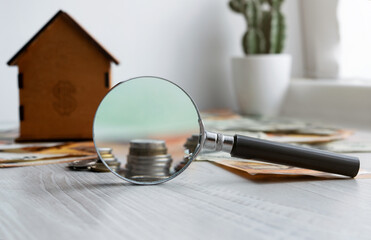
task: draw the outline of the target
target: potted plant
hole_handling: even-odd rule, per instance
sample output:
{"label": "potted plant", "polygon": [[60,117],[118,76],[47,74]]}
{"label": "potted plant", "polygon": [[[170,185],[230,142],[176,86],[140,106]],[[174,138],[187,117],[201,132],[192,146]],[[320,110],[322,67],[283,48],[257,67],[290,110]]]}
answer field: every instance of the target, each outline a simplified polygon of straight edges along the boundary
{"label": "potted plant", "polygon": [[284,0],[230,0],[229,5],[232,10],[243,15],[247,24],[247,30],[242,39],[243,52],[247,55],[243,57],[234,57],[232,60],[232,66],[233,80],[236,92],[238,103],[242,114],[259,115],[276,115],[279,111],[289,83],[291,72],[291,56],[287,54],[282,54],[285,38],[285,20],[280,8]]}

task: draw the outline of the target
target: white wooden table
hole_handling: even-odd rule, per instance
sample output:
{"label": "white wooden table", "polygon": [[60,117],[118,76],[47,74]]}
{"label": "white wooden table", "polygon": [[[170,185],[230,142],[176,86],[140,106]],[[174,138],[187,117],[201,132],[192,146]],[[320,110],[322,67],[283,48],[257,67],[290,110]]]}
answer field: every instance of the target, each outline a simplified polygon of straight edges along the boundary
{"label": "white wooden table", "polygon": [[[172,181],[157,186],[138,186],[125,183],[110,173],[74,172],[66,170],[65,164],[7,169],[0,169],[0,240],[17,239],[193,239],[371,239],[371,179],[351,179],[321,180],[310,178],[259,182],[233,173],[207,162],[194,162],[185,172]],[[362,159],[362,167],[371,168],[371,154],[357,154]]]}

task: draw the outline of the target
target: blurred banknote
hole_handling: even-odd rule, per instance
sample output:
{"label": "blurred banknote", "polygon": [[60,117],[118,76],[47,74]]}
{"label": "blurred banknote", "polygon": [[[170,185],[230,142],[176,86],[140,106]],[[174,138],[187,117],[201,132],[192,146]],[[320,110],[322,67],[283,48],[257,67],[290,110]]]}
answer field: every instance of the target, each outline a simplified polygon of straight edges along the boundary
{"label": "blurred banknote", "polygon": [[329,151],[341,153],[352,153],[371,152],[371,141],[356,141],[347,140],[343,141],[336,141],[318,145],[313,145],[314,148],[316,148]]}
{"label": "blurred banknote", "polygon": [[293,120],[281,118],[280,119],[264,118],[240,117],[241,118],[223,119],[225,120],[206,119],[204,122],[207,129],[212,129],[222,131],[241,131],[262,132],[291,132],[296,131],[299,129],[303,129],[306,125],[304,122]]}
{"label": "blurred banknote", "polygon": [[238,117],[234,116],[230,119],[226,118],[222,119],[210,118],[206,118],[204,122],[207,129],[211,129],[223,131],[244,131],[259,132],[294,133],[302,134],[323,135],[331,135],[336,133],[338,129],[322,125],[323,124],[305,122],[303,121],[289,118],[279,117],[244,117],[240,116]]}
{"label": "blurred banknote", "polygon": [[[212,153],[205,153],[200,155],[196,160],[203,161],[207,161],[215,163],[221,166],[245,172],[251,175],[264,175],[268,177],[277,176],[283,177],[285,176],[289,177],[294,176],[311,176],[329,178],[346,178],[346,177],[334,174],[328,173],[312,170],[283,165],[263,162],[247,159],[242,159],[230,157],[230,155],[226,153],[218,152]],[[362,168],[356,178],[371,178],[371,172],[363,169]]]}
{"label": "blurred banknote", "polygon": [[234,115],[230,118],[225,117],[223,118],[217,118],[214,116],[208,117],[207,115],[204,121],[206,129],[228,135],[232,135],[237,134],[264,139],[280,142],[289,143],[321,143],[344,139],[351,135],[353,133],[348,130],[329,127],[316,123],[311,123],[298,120],[280,117],[271,118],[265,117],[245,117]]}
{"label": "blurred banknote", "polygon": [[72,161],[93,159],[97,158],[94,146],[92,142],[78,142],[76,143],[70,142],[68,143],[43,143],[21,144],[12,143],[0,144],[0,168],[11,167],[29,166],[49,164],[73,162]]}

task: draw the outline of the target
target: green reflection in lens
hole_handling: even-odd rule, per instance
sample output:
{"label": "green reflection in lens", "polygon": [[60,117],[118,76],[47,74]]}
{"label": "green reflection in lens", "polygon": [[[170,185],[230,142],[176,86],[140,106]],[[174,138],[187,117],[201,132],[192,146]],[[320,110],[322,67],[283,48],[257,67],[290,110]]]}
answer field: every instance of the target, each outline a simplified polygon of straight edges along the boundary
{"label": "green reflection in lens", "polygon": [[112,140],[113,141],[127,141],[134,138],[147,138],[153,136],[164,135],[168,136],[186,134],[193,132],[199,132],[198,115],[196,108],[188,96],[177,86],[165,80],[151,77],[143,77],[124,82],[115,87],[104,99],[101,103],[95,117],[94,126],[94,138],[100,141]]}

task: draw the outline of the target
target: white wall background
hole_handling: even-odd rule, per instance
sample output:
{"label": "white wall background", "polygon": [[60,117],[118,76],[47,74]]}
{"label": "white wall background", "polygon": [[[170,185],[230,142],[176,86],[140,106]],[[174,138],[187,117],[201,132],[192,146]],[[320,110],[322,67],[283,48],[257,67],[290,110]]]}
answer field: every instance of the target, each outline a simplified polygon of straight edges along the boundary
{"label": "white wall background", "polygon": [[370,29],[371,15],[371,1],[353,0],[339,0],[338,19],[339,17],[340,49],[340,76],[341,78],[350,80],[359,79],[371,81],[371,70],[370,66],[371,58],[371,49],[370,45],[371,41],[371,33]]}
{"label": "white wall background", "polygon": [[[242,35],[245,30],[245,24],[242,16],[235,14],[228,9],[227,0],[159,0],[153,1],[111,0],[101,1],[97,0],[85,1],[66,0],[62,1],[50,0],[30,1],[24,0],[0,1],[0,122],[18,122],[18,108],[17,67],[7,67],[6,63],[51,17],[60,9],[66,11],[112,53],[120,62],[120,66],[113,66],[113,81],[118,82],[132,77],[144,75],[151,75],[163,77],[178,83],[194,98],[200,109],[221,108],[227,107],[236,109],[230,70],[230,57],[243,55],[240,44]],[[288,26],[286,52],[293,54],[293,77],[303,77],[303,63],[302,44],[298,0],[286,0],[284,7]]]}

